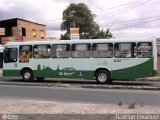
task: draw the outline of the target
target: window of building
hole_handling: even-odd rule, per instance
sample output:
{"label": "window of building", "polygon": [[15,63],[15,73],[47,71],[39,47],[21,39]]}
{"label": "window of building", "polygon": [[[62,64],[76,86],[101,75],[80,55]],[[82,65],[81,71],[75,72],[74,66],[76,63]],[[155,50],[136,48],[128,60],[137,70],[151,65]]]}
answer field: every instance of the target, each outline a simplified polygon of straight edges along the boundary
{"label": "window of building", "polygon": [[50,58],[51,46],[49,45],[35,45],[33,50],[34,54],[34,58],[38,58],[36,59],[43,58]]}
{"label": "window of building", "polygon": [[27,58],[28,59],[32,58],[32,46],[30,45],[22,45],[24,46],[20,46],[19,49],[19,57],[23,59],[23,58]]}
{"label": "window of building", "polygon": [[73,44],[72,47],[72,57],[75,58],[90,58],[91,56],[91,44]]}
{"label": "window of building", "polygon": [[136,57],[136,43],[115,43],[114,49],[115,53],[114,51],[114,56],[117,58],[132,58]]}
{"label": "window of building", "polygon": [[95,58],[109,58],[113,57],[113,44],[109,43],[94,43],[92,46],[92,52],[93,50],[92,56]]}
{"label": "window of building", "polygon": [[142,58],[140,57],[144,58],[148,58],[152,57],[152,43],[148,42],[142,42],[138,43],[137,49],[138,57],[139,57]]}
{"label": "window of building", "polygon": [[26,36],[26,28],[22,28],[22,36]]}
{"label": "window of building", "polygon": [[32,37],[36,38],[36,30],[34,29],[32,29]]}
{"label": "window of building", "polygon": [[44,30],[40,30],[41,38],[44,38]]}
{"label": "window of building", "polygon": [[68,44],[64,44],[62,45],[53,45],[52,48],[52,57],[55,58],[69,58],[70,56],[70,45]]}

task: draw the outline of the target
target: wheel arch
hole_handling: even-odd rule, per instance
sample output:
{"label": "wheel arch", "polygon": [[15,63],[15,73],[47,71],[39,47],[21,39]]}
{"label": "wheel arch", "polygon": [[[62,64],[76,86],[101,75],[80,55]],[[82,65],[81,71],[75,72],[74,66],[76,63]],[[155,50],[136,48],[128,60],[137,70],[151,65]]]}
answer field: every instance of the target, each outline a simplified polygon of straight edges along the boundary
{"label": "wheel arch", "polygon": [[111,78],[111,74],[109,69],[101,67],[99,68],[97,68],[94,73],[94,77],[96,77],[97,72],[102,70],[106,70],[104,71],[108,72],[110,78]]}
{"label": "wheel arch", "polygon": [[32,71],[33,74],[33,70],[29,67],[25,67],[21,69],[20,74],[22,75],[25,70],[29,70]]}

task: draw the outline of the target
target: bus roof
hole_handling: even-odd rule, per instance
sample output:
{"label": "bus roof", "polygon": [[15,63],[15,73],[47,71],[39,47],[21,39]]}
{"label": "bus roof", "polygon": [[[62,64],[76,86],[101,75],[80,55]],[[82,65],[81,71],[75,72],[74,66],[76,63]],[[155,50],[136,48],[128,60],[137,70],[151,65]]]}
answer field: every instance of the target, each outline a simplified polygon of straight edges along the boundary
{"label": "bus roof", "polygon": [[11,45],[15,45],[13,46],[20,45],[27,45],[42,44],[69,44],[73,43],[71,44],[78,43],[108,43],[123,42],[152,42],[156,40],[153,38],[112,38],[110,39],[88,39],[72,40],[64,40],[50,41],[46,40],[48,41],[37,41],[39,40],[34,41],[18,42],[10,42],[6,43],[6,46]]}

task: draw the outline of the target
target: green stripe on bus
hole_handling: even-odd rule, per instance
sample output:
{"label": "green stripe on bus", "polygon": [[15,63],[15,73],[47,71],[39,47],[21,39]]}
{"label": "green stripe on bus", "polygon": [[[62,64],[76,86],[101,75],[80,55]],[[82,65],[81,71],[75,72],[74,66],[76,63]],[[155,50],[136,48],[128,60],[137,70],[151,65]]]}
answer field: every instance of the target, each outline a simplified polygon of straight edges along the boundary
{"label": "green stripe on bus", "polygon": [[3,70],[3,76],[10,77],[16,77],[21,76],[20,71],[21,70]]}
{"label": "green stripe on bus", "polygon": [[[39,70],[41,71],[37,70],[33,70],[34,77],[38,77],[53,78],[78,78],[93,79],[94,77],[94,72],[92,71],[64,71],[50,70],[51,71],[45,70]],[[20,71],[21,70],[4,70],[3,72],[3,76],[10,77],[16,77],[21,76]]]}
{"label": "green stripe on bus", "polygon": [[[131,67],[123,69],[116,70],[112,71],[110,71],[111,79],[133,79],[145,77],[149,76],[153,76],[155,73],[155,71],[153,69],[153,59],[149,59],[149,60],[141,64]],[[75,68],[69,68],[62,70],[56,69],[58,70],[52,70],[51,68],[47,67],[45,69],[41,69],[33,70],[34,77],[38,77],[53,78],[78,78],[93,79],[94,77],[94,72],[96,71],[78,71],[73,69]],[[21,76],[20,71],[21,70],[4,70],[3,73],[4,76]],[[39,67],[37,68],[40,68],[40,65],[38,65]]]}
{"label": "green stripe on bus", "polygon": [[92,78],[93,80],[94,72],[90,71],[64,71],[50,70],[51,71],[43,70],[39,71],[35,70],[34,72],[34,76],[39,77],[54,78],[80,78],[91,79]]}
{"label": "green stripe on bus", "polygon": [[149,59],[149,60],[141,64],[131,67],[123,69],[122,69],[111,71],[111,78],[114,79],[134,79],[138,78],[147,77],[151,76],[155,74],[155,71],[153,71],[153,59]]}

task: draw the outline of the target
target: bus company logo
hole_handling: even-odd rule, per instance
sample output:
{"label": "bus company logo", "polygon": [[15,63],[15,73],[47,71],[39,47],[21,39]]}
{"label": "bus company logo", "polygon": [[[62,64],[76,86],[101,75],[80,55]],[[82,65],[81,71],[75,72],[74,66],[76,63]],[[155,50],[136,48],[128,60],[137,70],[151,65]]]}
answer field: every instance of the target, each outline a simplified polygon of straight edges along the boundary
{"label": "bus company logo", "polygon": [[83,71],[82,73],[81,71],[79,74],[80,77],[83,77],[84,75]]}
{"label": "bus company logo", "polygon": [[2,120],[7,120],[8,119],[8,115],[6,114],[2,114]]}

